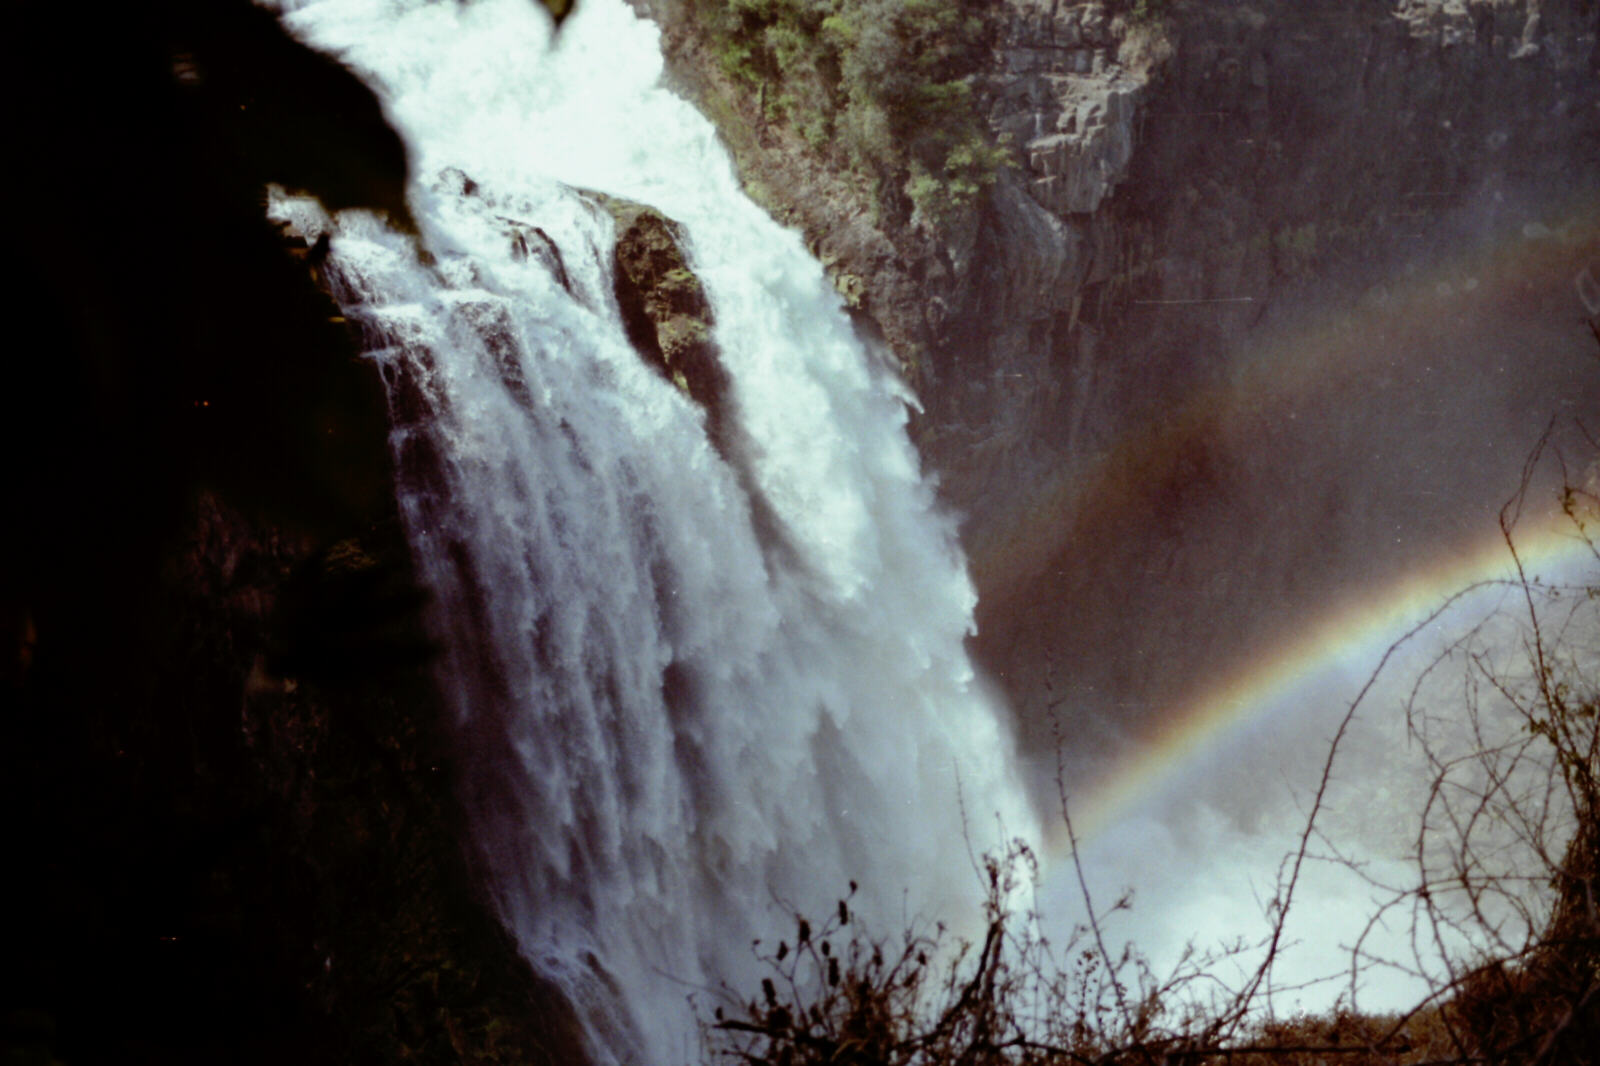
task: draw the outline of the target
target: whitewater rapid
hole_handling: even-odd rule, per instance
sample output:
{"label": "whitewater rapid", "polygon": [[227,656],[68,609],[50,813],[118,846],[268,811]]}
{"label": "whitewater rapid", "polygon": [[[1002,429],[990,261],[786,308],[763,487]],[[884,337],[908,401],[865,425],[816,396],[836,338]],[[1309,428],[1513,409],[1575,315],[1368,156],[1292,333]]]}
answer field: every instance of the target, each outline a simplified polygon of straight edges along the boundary
{"label": "whitewater rapid", "polygon": [[[794,912],[823,914],[858,880],[857,910],[888,934],[913,914],[976,920],[980,886],[970,857],[1037,830],[1013,769],[1002,709],[984,692],[963,648],[976,599],[949,518],[939,513],[906,432],[908,394],[858,343],[835,293],[795,232],[779,227],[744,197],[708,122],[662,87],[658,32],[616,0],[585,0],[553,44],[544,13],[530,1],[321,0],[283,5],[286,26],[308,45],[334,53],[374,87],[412,152],[415,243],[362,211],[327,220],[311,202],[279,197],[271,210],[309,235],[332,233],[329,278],[389,385],[400,502],[444,650],[439,676],[458,722],[476,847],[504,918],[537,970],[565,987],[582,1014],[597,1060],[665,1062],[694,1058],[690,992],[708,1012],[723,981],[745,996],[758,976],[750,941],[790,933]],[[714,339],[730,381],[724,448],[708,441],[706,413],[629,348],[611,293],[612,220],[582,189],[649,203],[685,226],[687,253],[716,313]]]}

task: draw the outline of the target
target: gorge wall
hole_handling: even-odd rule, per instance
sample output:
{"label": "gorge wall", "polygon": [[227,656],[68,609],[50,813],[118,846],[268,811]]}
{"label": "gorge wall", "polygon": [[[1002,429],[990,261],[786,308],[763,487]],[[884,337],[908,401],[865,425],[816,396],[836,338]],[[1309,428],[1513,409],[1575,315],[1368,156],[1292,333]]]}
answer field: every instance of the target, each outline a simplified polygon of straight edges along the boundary
{"label": "gorge wall", "polygon": [[989,128],[1013,154],[988,192],[946,226],[927,226],[897,203],[896,174],[867,179],[836,150],[802,135],[766,102],[781,86],[728,75],[727,51],[695,0],[640,0],[661,25],[673,71],[723,130],[755,195],[803,231],[862,323],[902,364],[923,406],[914,423],[918,444],[958,513],[980,591],[978,653],[1009,691],[1034,750],[1049,750],[1053,713],[1069,707],[1078,744],[1093,750],[1096,730],[1138,729],[1211,668],[1340,597],[1482,534],[1474,522],[1515,487],[1517,467],[1546,420],[1597,409],[1580,283],[1600,244],[1600,85],[1593,0],[1274,0],[1121,4],[1034,0],[965,6],[985,47],[967,77]]}
{"label": "gorge wall", "polygon": [[[171,0],[95,13],[32,4],[13,28],[36,48],[7,70],[30,163],[13,174],[26,324],[4,401],[14,497],[27,520],[6,525],[0,608],[9,633],[0,698],[7,822],[24,908],[3,995],[3,1045],[46,1062],[573,1060],[570,1027],[489,913],[462,851],[424,649],[414,646],[415,579],[395,528],[381,391],[331,308],[261,219],[263,182],[316,190],[328,206],[384,206],[404,226],[405,156],[371,98],[334,64],[308,60],[247,3]],[[1436,545],[1469,536],[1459,503],[1514,483],[1530,423],[1600,404],[1576,281],[1595,256],[1600,137],[1593,0],[1323,0],[1147,4],[981,3],[983,64],[970,72],[992,130],[1010,134],[1014,161],[976,206],[937,233],[918,224],[894,185],[878,190],[762,109],[758,87],[729,79],[681,0],[640,0],[662,23],[678,77],[722,127],[752,191],[806,234],[866,333],[903,364],[921,399],[918,441],[957,510],[982,593],[979,649],[1041,744],[1052,707],[1106,705],[1135,719],[1202,665],[1333,595],[1357,569],[1400,569]],[[1318,374],[1278,376],[1279,355],[1311,348]],[[56,89],[65,73],[82,78],[96,106],[82,108]],[[1327,565],[1302,573],[1286,561],[1310,546]],[[1372,489],[1349,489],[1352,464]]]}

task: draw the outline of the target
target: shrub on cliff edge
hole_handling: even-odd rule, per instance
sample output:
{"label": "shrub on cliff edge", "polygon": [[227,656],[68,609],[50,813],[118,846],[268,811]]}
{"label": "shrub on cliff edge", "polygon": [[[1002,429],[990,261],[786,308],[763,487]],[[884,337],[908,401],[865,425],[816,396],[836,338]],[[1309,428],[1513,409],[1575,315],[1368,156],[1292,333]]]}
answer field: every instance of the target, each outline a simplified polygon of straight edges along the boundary
{"label": "shrub on cliff edge", "polygon": [[941,227],[975,202],[1010,155],[987,131],[972,80],[987,51],[990,31],[980,0],[690,0],[691,6],[716,46],[722,73],[756,93],[764,120],[793,127],[815,151],[873,180],[881,207],[933,228]]}

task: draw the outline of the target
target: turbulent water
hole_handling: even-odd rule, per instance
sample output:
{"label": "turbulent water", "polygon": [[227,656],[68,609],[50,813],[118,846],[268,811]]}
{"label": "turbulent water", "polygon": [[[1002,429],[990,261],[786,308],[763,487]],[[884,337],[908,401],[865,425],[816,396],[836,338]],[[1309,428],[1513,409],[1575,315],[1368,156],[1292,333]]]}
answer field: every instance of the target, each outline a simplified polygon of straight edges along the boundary
{"label": "turbulent water", "polygon": [[[657,33],[615,0],[586,0],[552,46],[544,13],[528,0],[451,3],[324,0],[286,6],[285,23],[309,45],[334,52],[375,87],[413,153],[416,242],[359,211],[328,221],[308,202],[280,199],[273,210],[309,234],[331,231],[330,279],[348,315],[361,324],[390,389],[401,504],[446,650],[441,675],[459,721],[476,841],[504,916],[536,968],[570,991],[600,1060],[664,1062],[693,1055],[687,993],[729,982],[750,989],[753,937],[787,934],[795,911],[824,912],[859,879],[860,905],[887,932],[912,912],[959,916],[979,892],[969,855],[1033,828],[1009,768],[1009,741],[962,648],[975,600],[949,521],[937,513],[905,431],[907,396],[858,344],[831,288],[800,242],[745,199],[707,121],[660,87]],[[706,413],[630,349],[611,294],[611,218],[578,188],[645,201],[686,226],[688,253],[716,314],[714,338],[731,381],[720,449],[708,440]]]}

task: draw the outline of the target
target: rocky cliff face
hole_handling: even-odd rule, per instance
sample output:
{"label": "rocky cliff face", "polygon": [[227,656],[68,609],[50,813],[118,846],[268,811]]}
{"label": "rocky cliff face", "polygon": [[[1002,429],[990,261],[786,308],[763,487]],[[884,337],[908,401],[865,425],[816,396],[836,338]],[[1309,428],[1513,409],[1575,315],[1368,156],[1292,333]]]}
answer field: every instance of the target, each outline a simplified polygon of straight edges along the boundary
{"label": "rocky cliff face", "polygon": [[[1278,3],[1181,5],[1155,24],[1108,17],[1106,4],[1013,3],[989,82],[993,125],[1020,146],[1021,164],[989,205],[954,299],[960,342],[932,346],[921,435],[954,503],[974,516],[970,540],[982,566],[996,495],[1021,491],[1042,471],[1077,465],[1162,392],[1181,393],[1208,377],[1208,368],[1281,308],[1353,296],[1403,264],[1449,254],[1436,245],[1474,237],[1438,232],[1446,218],[1490,241],[1495,228],[1549,223],[1530,204],[1566,206],[1593,186],[1600,150],[1594,54],[1596,8],[1589,3]],[[1180,300],[1217,300],[1203,317],[1158,310]]]}
{"label": "rocky cliff face", "polygon": [[[1155,720],[1242,658],[1266,655],[1277,635],[1472,542],[1517,482],[1517,465],[1546,421],[1595,411],[1600,402],[1581,319],[1573,282],[1600,251],[1600,81],[1595,74],[1595,4],[1178,4],[1162,29],[1128,27],[1095,87],[1109,105],[1140,80],[1123,134],[1100,136],[1107,153],[1091,163],[1106,192],[1093,214],[1051,213],[1069,241],[1064,273],[1077,283],[1039,293],[1018,311],[1031,327],[989,340],[980,327],[929,398],[922,439],[956,501],[974,514],[967,534],[982,595],[980,652],[1010,689],[1035,746],[1054,707],[1088,708],[1088,718]],[[1052,207],[1062,187],[1031,160],[1020,174],[1034,204]],[[981,322],[990,286],[1016,287],[1003,276],[977,286],[965,313]],[[1002,238],[992,260],[1016,262]],[[973,426],[968,412],[994,412]]]}
{"label": "rocky cliff face", "polygon": [[[1600,403],[1578,366],[1587,337],[1573,283],[1598,245],[1600,96],[1595,0],[1180,0],[1168,4],[1009,0],[990,9],[991,59],[972,75],[993,132],[1011,144],[1015,161],[972,215],[936,234],[882,209],[811,146],[755,109],[746,90],[724,78],[679,0],[639,0],[662,25],[671,71],[721,126],[754,193],[803,231],[866,328],[898,356],[924,405],[913,430],[963,528],[981,593],[979,650],[1029,720],[1062,703],[1064,681],[1109,703],[1160,703],[1143,678],[1201,668],[1243,629],[1270,629],[1333,595],[1365,555],[1376,574],[1413,564],[1428,538],[1457,536],[1450,507],[1516,477],[1503,458],[1531,444],[1510,425]],[[1326,552],[1322,577],[1303,577],[1262,542],[1283,538]],[[1538,360],[1520,358],[1501,396],[1471,384],[1506,371],[1506,353],[1558,353]],[[1435,380],[1421,371],[1424,349],[1449,353],[1460,377]],[[1451,418],[1484,420],[1477,444],[1449,445]],[[1313,386],[1261,369],[1272,362],[1322,367]],[[1398,424],[1432,443],[1399,457]],[[1350,498],[1346,470],[1372,481],[1372,500]],[[1360,467],[1367,441],[1392,455],[1386,467]],[[1379,526],[1405,548],[1368,550]],[[1361,414],[1340,427],[1325,416],[1333,408]]]}

